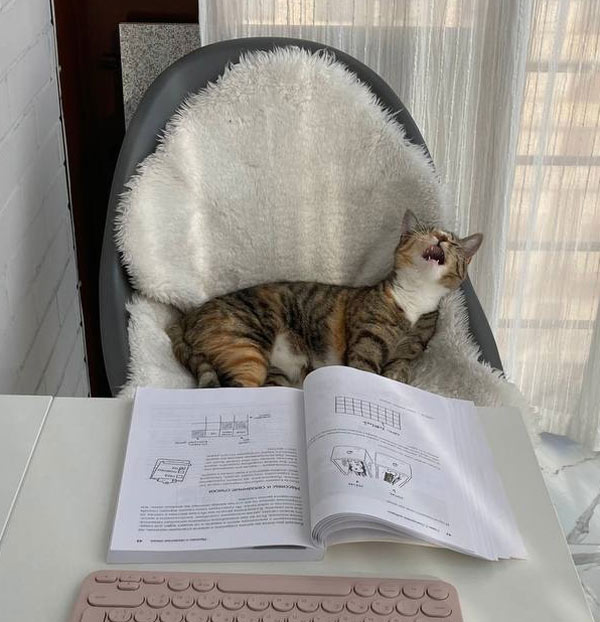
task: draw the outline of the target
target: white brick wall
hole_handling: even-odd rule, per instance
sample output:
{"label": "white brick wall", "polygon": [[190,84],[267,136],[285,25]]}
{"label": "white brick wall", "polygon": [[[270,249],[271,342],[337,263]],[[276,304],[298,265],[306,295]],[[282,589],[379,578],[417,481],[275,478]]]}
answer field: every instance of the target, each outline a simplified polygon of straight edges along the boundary
{"label": "white brick wall", "polygon": [[51,20],[51,0],[0,0],[0,393],[87,395],[89,390],[78,289],[78,282],[65,166],[56,69],[54,32]]}

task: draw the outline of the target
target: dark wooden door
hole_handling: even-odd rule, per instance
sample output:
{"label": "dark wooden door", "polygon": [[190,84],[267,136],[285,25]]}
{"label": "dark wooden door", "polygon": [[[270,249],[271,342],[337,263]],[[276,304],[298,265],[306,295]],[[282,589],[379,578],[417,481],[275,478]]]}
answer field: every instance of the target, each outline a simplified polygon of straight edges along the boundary
{"label": "dark wooden door", "polygon": [[122,22],[198,23],[198,0],[54,0],[60,70],[60,75],[73,213],[91,389],[92,396],[109,396],[110,392],[105,374],[100,339],[98,305],[98,274],[107,203],[114,169],[125,131],[124,126],[120,66],[118,24]]}

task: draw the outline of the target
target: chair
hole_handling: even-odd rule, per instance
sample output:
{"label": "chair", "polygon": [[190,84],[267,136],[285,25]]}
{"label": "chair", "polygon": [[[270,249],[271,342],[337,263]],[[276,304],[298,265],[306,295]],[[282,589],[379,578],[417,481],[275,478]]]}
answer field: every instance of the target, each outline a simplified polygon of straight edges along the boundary
{"label": "chair", "polygon": [[[156,149],[158,136],[187,95],[198,91],[218,78],[228,64],[236,62],[243,53],[261,50],[267,51],[277,47],[296,46],[312,51],[327,49],[357,75],[395,115],[398,122],[404,126],[407,136],[413,143],[426,146],[417,126],[394,92],[381,78],[366,66],[343,52],[322,44],[297,39],[261,37],[226,41],[199,48],[173,64],[156,79],[145,94],[131,122],[121,149],[113,179],[109,201],[103,241],[99,281],[101,338],[105,367],[112,394],[115,395],[126,381],[129,356],[126,304],[133,291],[116,249],[114,238],[114,220],[118,201],[127,181],[134,173],[138,164]],[[470,333],[481,349],[481,359],[502,372],[502,366],[494,338],[471,283],[467,280],[462,286],[468,311]]]}

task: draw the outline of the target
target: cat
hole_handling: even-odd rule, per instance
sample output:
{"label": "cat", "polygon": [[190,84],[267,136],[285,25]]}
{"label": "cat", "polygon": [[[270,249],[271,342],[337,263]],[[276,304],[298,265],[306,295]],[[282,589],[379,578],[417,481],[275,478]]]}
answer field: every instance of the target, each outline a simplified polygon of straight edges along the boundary
{"label": "cat", "polygon": [[385,279],[371,286],[350,287],[309,282],[280,282],[255,286],[211,299],[200,307],[183,314],[168,330],[175,356],[196,377],[199,387],[233,386],[237,387],[282,386],[300,386],[307,373],[321,366],[343,364],[407,383],[411,381],[411,365],[424,350],[435,331],[440,299],[448,292],[458,288],[467,275],[467,267],[484,238],[480,232],[459,240],[454,234],[432,227],[420,226],[414,214],[408,209],[403,219],[400,240],[394,254],[393,270]]}

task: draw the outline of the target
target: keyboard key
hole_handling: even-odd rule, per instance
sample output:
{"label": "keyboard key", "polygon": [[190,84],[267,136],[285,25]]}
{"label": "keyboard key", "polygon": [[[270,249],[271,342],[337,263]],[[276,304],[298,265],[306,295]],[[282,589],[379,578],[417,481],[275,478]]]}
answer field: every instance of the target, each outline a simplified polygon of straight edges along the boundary
{"label": "keyboard key", "polygon": [[104,622],[105,617],[105,613],[104,609],[100,609],[95,607],[89,607],[84,610],[80,622]]}
{"label": "keyboard key", "polygon": [[321,606],[324,611],[330,613],[337,613],[341,612],[344,608],[344,601],[337,599],[326,599],[322,601]]}
{"label": "keyboard key", "polygon": [[368,610],[369,606],[368,601],[357,599],[349,599],[346,604],[346,607],[349,612],[353,614],[360,614],[364,613]]}
{"label": "keyboard key", "polygon": [[160,584],[164,583],[165,579],[164,576],[157,574],[151,574],[147,575],[144,575],[143,580],[144,583],[149,584]]}
{"label": "keyboard key", "polygon": [[203,611],[196,609],[194,609],[187,612],[185,618],[186,622],[209,622],[209,615]]}
{"label": "keyboard key", "polygon": [[169,608],[161,611],[159,620],[162,622],[181,622],[183,618],[182,612],[171,608]]}
{"label": "keyboard key", "polygon": [[376,591],[376,587],[372,584],[364,582],[360,582],[354,585],[354,589],[355,593],[360,596],[365,597],[370,597],[374,595]]}
{"label": "keyboard key", "polygon": [[130,610],[120,608],[118,609],[111,609],[108,614],[108,620],[111,622],[128,622],[132,618],[132,614]]}
{"label": "keyboard key", "polygon": [[178,593],[172,596],[171,602],[173,606],[179,609],[188,609],[195,604],[195,596],[190,593]]}
{"label": "keyboard key", "polygon": [[93,606],[104,607],[137,607],[143,604],[144,599],[142,595],[134,592],[120,592],[116,590],[110,592],[92,593],[88,596],[88,603]]}
{"label": "keyboard key", "polygon": [[157,618],[157,613],[151,609],[145,608],[139,610],[135,612],[134,617],[135,622],[155,622]]}
{"label": "keyboard key", "polygon": [[393,610],[394,606],[393,602],[388,601],[380,599],[375,599],[371,604],[371,608],[373,612],[379,615],[386,615],[390,614]]}
{"label": "keyboard key", "polygon": [[129,591],[134,591],[138,589],[139,589],[139,583],[131,582],[120,582],[117,586],[118,590]]}
{"label": "keyboard key", "polygon": [[222,597],[222,606],[226,609],[232,611],[236,611],[240,609],[244,606],[245,602],[243,598],[229,594]]}
{"label": "keyboard key", "polygon": [[157,593],[153,593],[148,595],[146,600],[148,605],[153,608],[157,609],[166,607],[170,601],[169,595],[165,592],[159,592]]}
{"label": "keyboard key", "polygon": [[409,616],[416,615],[419,610],[419,604],[414,600],[405,599],[401,599],[396,602],[396,608],[397,612],[403,616]]}
{"label": "keyboard key", "polygon": [[296,606],[301,612],[310,613],[317,611],[319,607],[319,600],[312,597],[304,596],[299,598],[298,598]]}
{"label": "keyboard key", "polygon": [[430,617],[441,618],[448,617],[452,612],[451,608],[443,603],[426,601],[421,606],[421,610],[425,615]]}
{"label": "keyboard key", "polygon": [[216,608],[219,604],[219,597],[215,594],[203,594],[197,597],[197,602],[198,606],[203,609],[208,610],[212,610]]}
{"label": "keyboard key", "polygon": [[248,597],[247,602],[247,607],[253,611],[262,611],[268,608],[271,602],[264,596],[253,595]]}
{"label": "keyboard key", "polygon": [[118,578],[118,574],[114,572],[102,572],[95,575],[95,581],[99,583],[112,583],[116,582]]}
{"label": "keyboard key", "polygon": [[168,586],[171,590],[176,591],[183,591],[187,589],[190,585],[190,581],[186,578],[171,578],[168,582]]}
{"label": "keyboard key", "polygon": [[424,587],[421,585],[411,585],[403,586],[402,591],[405,596],[412,599],[419,599],[423,597],[425,593]]}
{"label": "keyboard key", "polygon": [[338,622],[362,622],[362,617],[358,615],[355,615],[347,613],[344,613],[340,615]]}
{"label": "keyboard key", "polygon": [[218,588],[223,592],[255,594],[280,594],[284,595],[293,594],[319,596],[347,596],[351,591],[351,581],[341,581],[337,578],[303,576],[301,582],[295,577],[264,575],[249,575],[242,577],[232,575],[228,577],[222,577],[218,579]]}
{"label": "keyboard key", "polygon": [[436,600],[444,600],[448,598],[449,592],[447,588],[443,586],[431,586],[427,588],[427,594],[432,598]]}
{"label": "keyboard key", "polygon": [[393,598],[397,597],[400,593],[400,587],[398,583],[393,583],[387,582],[389,583],[383,583],[380,585],[378,590],[381,595],[387,598]]}
{"label": "keyboard key", "polygon": [[309,613],[305,613],[300,611],[294,610],[287,614],[288,622],[313,622],[313,616]]}
{"label": "keyboard key", "polygon": [[268,611],[262,615],[262,622],[287,622],[287,618],[284,614],[273,611]]}
{"label": "keyboard key", "polygon": [[285,612],[289,611],[294,608],[295,603],[295,599],[285,596],[278,596],[273,599],[272,606],[274,610],[281,612]]}
{"label": "keyboard key", "polygon": [[193,589],[199,592],[208,592],[214,588],[215,584],[212,580],[206,579],[197,579],[192,582]]}
{"label": "keyboard key", "polygon": [[233,614],[224,611],[218,610],[211,615],[212,622],[234,622],[234,618]]}
{"label": "keyboard key", "polygon": [[237,622],[260,622],[260,615],[247,611],[239,611],[236,616]]}
{"label": "keyboard key", "polygon": [[141,580],[141,575],[138,573],[128,572],[130,573],[124,573],[120,575],[120,580],[126,582],[140,582]]}

